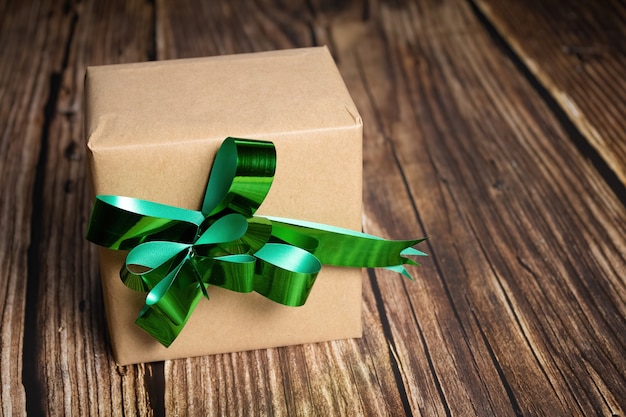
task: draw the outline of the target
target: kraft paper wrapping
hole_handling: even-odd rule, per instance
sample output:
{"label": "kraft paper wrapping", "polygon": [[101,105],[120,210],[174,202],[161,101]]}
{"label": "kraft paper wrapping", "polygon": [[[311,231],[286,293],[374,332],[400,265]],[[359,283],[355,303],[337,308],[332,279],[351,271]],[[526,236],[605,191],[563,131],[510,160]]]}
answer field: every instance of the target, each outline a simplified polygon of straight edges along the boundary
{"label": "kraft paper wrapping", "polygon": [[[95,194],[123,195],[191,209],[199,209],[215,153],[226,136],[270,140],[276,145],[277,169],[272,188],[257,214],[301,219],[360,230],[362,195],[362,121],[327,48],[321,47],[259,53],[88,68],[85,82],[86,100],[86,131],[90,169]],[[165,348],[133,323],[144,303],[145,294],[125,287],[118,276],[126,254],[99,248],[105,308],[114,357],[120,365],[357,337],[361,337],[361,270],[324,266],[304,307],[285,307],[255,293],[241,294],[214,287],[209,288],[210,300],[201,300],[181,334],[169,348]]]}

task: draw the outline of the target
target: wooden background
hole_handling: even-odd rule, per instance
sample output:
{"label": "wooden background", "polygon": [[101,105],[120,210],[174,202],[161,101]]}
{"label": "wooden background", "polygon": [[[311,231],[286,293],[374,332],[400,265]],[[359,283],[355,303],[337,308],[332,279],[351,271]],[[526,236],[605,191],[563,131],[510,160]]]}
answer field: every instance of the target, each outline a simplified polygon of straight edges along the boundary
{"label": "wooden background", "polygon": [[[0,361],[2,414],[96,416],[177,415],[425,415],[549,415],[626,416],[626,121],[626,7],[622,1],[463,0],[397,1],[260,0],[238,1],[110,0],[22,1],[0,0]],[[387,271],[364,271],[364,338],[359,339],[123,367],[115,366],[108,347],[95,251],[83,238],[91,203],[84,158],[82,83],[86,66],[279,49],[328,44],[364,120],[364,231],[392,238],[429,235],[428,253],[412,284]]]}

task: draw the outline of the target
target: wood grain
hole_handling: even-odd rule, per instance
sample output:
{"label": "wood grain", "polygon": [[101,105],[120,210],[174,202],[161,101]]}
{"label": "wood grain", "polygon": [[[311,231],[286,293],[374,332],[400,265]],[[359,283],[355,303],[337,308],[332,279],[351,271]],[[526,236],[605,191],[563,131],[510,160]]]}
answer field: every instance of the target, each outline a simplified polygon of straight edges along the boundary
{"label": "wood grain", "polygon": [[[27,267],[19,268],[20,273],[28,275],[28,295],[25,301],[23,291],[13,293],[21,298],[15,313],[27,316],[18,324],[24,331],[24,350],[23,354],[26,396],[17,397],[18,387],[12,390],[12,401],[2,401],[5,415],[19,415],[27,411],[32,415],[87,415],[146,414],[151,407],[144,381],[147,366],[118,369],[110,356],[103,319],[102,300],[94,252],[83,239],[91,198],[85,173],[82,105],[83,79],[86,65],[144,60],[151,41],[151,10],[142,2],[66,2],[34,5],[30,16],[7,10],[11,24],[31,26],[39,38],[24,46],[8,35],[2,38],[17,44],[33,62],[13,71],[12,76],[40,84],[37,91],[16,90],[16,98],[29,97],[33,101],[20,110],[21,117],[31,116],[13,123],[30,133],[9,132],[4,136],[19,144],[3,154],[11,160],[28,162],[17,169],[3,164],[12,176],[3,177],[3,186],[23,187],[18,193],[6,191],[4,195],[26,193],[24,200],[15,200],[19,207],[2,210],[3,215],[32,215],[24,227],[30,242]],[[110,31],[112,24],[136,28],[136,32]],[[9,360],[22,360],[22,352],[15,352]],[[22,345],[20,334],[14,346]],[[19,254],[18,246],[8,253]],[[6,219],[2,225],[16,224]],[[19,383],[19,375],[10,379]],[[15,79],[13,85],[22,86]]]}
{"label": "wood grain", "polygon": [[[366,187],[366,208],[377,207],[371,217],[385,219],[402,210],[406,203],[381,216],[377,191],[388,189],[389,179],[384,177],[385,167],[397,160],[414,201],[418,223],[409,223],[396,230],[380,227],[388,235],[423,227],[430,237],[435,270],[421,269],[428,275],[426,293],[392,280],[380,288],[384,299],[389,294],[387,317],[398,322],[399,339],[407,344],[399,356],[418,362],[426,352],[417,352],[411,347],[424,342],[437,357],[431,364],[446,414],[493,413],[557,414],[623,413],[624,374],[619,370],[623,361],[624,303],[624,255],[605,257],[601,253],[624,253],[624,209],[593,168],[580,157],[539,97],[482,31],[462,26],[437,26],[438,36],[421,21],[423,9],[412,14],[382,6],[380,13],[386,44],[379,57],[371,57],[372,43],[362,50],[364,75],[379,69],[379,76],[370,75],[370,97],[377,105],[381,129],[393,151],[388,163],[382,162],[381,149],[373,148],[371,176],[379,185]],[[508,397],[508,407],[493,409],[494,388]],[[440,2],[436,7],[439,13],[463,13],[463,8],[450,2],[448,11]],[[407,326],[405,309],[412,307],[417,323]],[[410,302],[397,303],[397,294],[405,288]],[[380,83],[383,76],[397,83]],[[593,258],[585,254],[595,246]],[[430,333],[414,334],[421,328]],[[600,343],[590,347],[592,338]]]}
{"label": "wood grain", "polygon": [[[0,241],[0,282],[2,286],[0,301],[2,308],[2,336],[0,348],[0,371],[2,382],[0,393],[2,415],[20,415],[26,412],[26,395],[22,382],[22,371],[31,365],[23,362],[26,290],[33,266],[32,238],[38,236],[32,227],[33,205],[37,199],[33,192],[44,121],[41,112],[45,105],[50,86],[49,74],[59,65],[62,51],[54,49],[55,39],[70,28],[66,20],[52,9],[50,4],[30,5],[13,2],[3,2],[0,6],[0,26],[2,30],[0,41],[4,64],[0,66],[0,124],[1,128],[0,157],[0,223],[2,230]],[[41,53],[32,54],[25,44]]]}
{"label": "wood grain", "polygon": [[[595,141],[586,129],[595,129],[604,142],[596,147],[611,166],[611,155],[619,161],[622,143],[620,57],[612,53],[581,63],[585,77],[576,79],[561,58],[547,57],[558,44],[583,45],[574,36],[601,37],[609,52],[621,47],[614,37],[596,34],[621,34],[623,28],[608,22],[623,20],[623,9],[609,2],[597,10],[586,10],[576,1],[565,20],[552,27],[544,17],[559,12],[548,2],[527,6],[476,0],[483,17],[467,1],[325,1],[109,1],[79,0],[63,2],[0,2],[0,166],[0,298],[2,331],[0,362],[2,415],[232,415],[625,415],[626,401],[626,208],[590,162],[581,154],[543,96],[492,36],[492,24],[550,92],[565,91],[583,120],[574,123],[591,143]],[[411,283],[386,270],[364,271],[363,339],[212,356],[117,368],[109,352],[95,252],[83,239],[91,198],[84,161],[82,83],[86,66],[328,44],[365,123],[364,154],[364,231],[392,238],[429,235],[423,267],[410,270],[418,279]],[[593,104],[614,105],[600,115]]]}
{"label": "wood grain", "polygon": [[571,1],[567,5],[557,2],[527,1],[523,2],[507,1],[476,0],[476,5],[501,34],[527,67],[559,104],[575,125],[602,157],[622,182],[626,184],[626,142],[624,138],[626,106],[626,50],[624,46],[626,38],[626,5],[620,1],[605,1],[600,7],[592,2],[583,0]]}

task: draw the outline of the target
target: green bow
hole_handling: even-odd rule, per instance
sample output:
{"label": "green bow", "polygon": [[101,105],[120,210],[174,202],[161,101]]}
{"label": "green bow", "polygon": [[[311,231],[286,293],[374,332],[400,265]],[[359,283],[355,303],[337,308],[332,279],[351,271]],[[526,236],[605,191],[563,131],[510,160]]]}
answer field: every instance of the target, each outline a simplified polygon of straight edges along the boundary
{"label": "green bow", "polygon": [[169,346],[181,331],[201,297],[208,297],[207,286],[213,285],[239,292],[257,292],[274,301],[289,306],[300,306],[304,304],[322,264],[355,267],[385,267],[412,278],[403,265],[419,265],[405,256],[426,254],[411,247],[424,240],[391,241],[346,229],[311,222],[253,215],[269,193],[276,167],[276,153],[272,142],[231,138],[226,138],[220,147],[212,168],[201,211],[190,210],[128,197],[101,195],[96,197],[87,233],[87,240],[111,249],[129,250],[125,265],[120,274],[125,285],[135,290],[148,292],[145,305],[135,322],[164,345]]}

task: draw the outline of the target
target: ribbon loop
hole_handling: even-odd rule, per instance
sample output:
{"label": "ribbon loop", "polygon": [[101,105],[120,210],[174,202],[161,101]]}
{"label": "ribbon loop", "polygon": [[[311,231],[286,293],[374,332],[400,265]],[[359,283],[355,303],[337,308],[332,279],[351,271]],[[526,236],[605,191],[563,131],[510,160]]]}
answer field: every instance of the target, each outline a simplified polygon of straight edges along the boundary
{"label": "ribbon loop", "polygon": [[248,223],[245,217],[239,214],[232,213],[222,217],[213,222],[203,234],[201,234],[195,242],[195,245],[208,245],[238,240],[245,235],[248,227]]}
{"label": "ribbon loop", "polygon": [[404,265],[418,265],[409,256],[423,256],[427,254],[411,247],[425,239],[392,241],[342,228],[299,220],[254,215],[269,192],[276,168],[276,152],[272,142],[233,138],[226,138],[220,147],[211,170],[201,210],[195,211],[128,197],[100,195],[96,197],[86,238],[97,244],[116,250],[130,250],[120,275],[125,285],[133,289],[147,292],[145,304],[135,322],[165,346],[169,346],[181,331],[201,297],[208,297],[207,287],[212,285],[243,293],[255,291],[275,302],[294,307],[305,303],[323,264],[354,267],[384,267],[412,279]]}
{"label": "ribbon loop", "polygon": [[129,250],[141,243],[152,240],[172,240],[182,242],[191,242],[197,232],[199,226],[204,220],[204,216],[198,212],[128,197],[100,195],[96,197],[87,232],[87,239],[102,246],[117,250]]}
{"label": "ribbon loop", "polygon": [[126,260],[126,267],[132,273],[139,275],[148,274],[154,270],[162,266],[176,256],[188,250],[192,245],[183,243],[164,241],[165,242],[153,241],[141,244],[131,250],[128,254]]}
{"label": "ribbon loop", "polygon": [[272,184],[276,166],[276,156],[274,146],[271,142],[234,138],[226,138],[219,149],[214,162],[202,207],[202,213],[207,216],[216,215],[224,210],[236,212],[249,218],[254,214],[265,198]]}
{"label": "ribbon loop", "polygon": [[257,292],[274,301],[289,306],[300,306],[304,304],[310,292],[322,265],[318,259],[310,253],[297,247],[278,243],[268,243],[254,255],[259,259],[255,281],[255,288]]}

